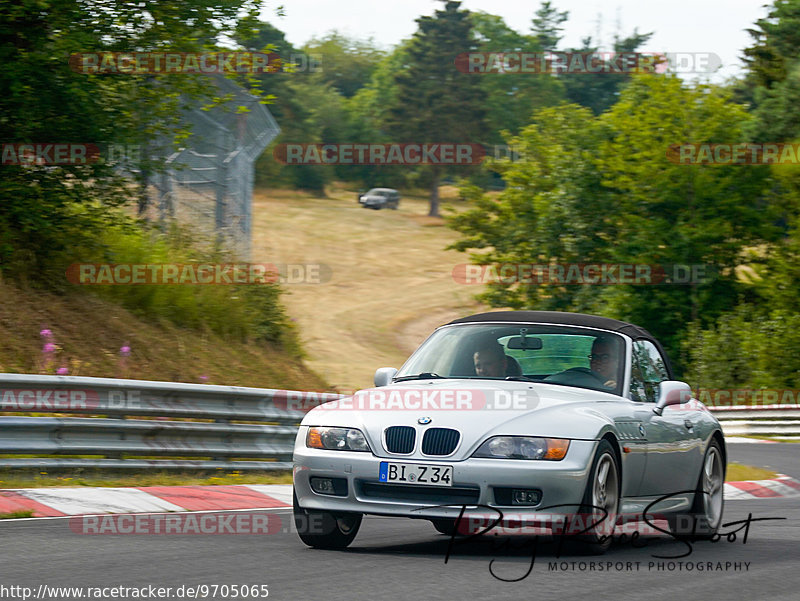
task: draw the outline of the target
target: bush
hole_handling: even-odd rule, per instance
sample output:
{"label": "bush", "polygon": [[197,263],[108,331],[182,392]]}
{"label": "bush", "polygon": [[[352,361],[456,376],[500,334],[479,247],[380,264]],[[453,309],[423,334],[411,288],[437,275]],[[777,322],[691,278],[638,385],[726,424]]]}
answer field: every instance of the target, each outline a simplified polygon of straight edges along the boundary
{"label": "bush", "polygon": [[752,305],[741,304],[733,312],[725,314],[710,328],[702,329],[693,323],[683,344],[688,361],[687,379],[693,387],[712,388],[795,389],[800,388],[800,315],[777,309],[767,313],[756,310]]}
{"label": "bush", "polygon": [[[300,353],[294,330],[280,303],[281,287],[276,283],[248,285],[92,285],[86,289],[150,319],[164,319],[177,325],[201,331],[210,331],[224,337],[242,341],[264,341],[279,345],[298,357]],[[236,260],[222,252],[194,245],[192,234],[186,228],[173,225],[165,231],[122,217],[117,224],[103,231],[103,255],[93,262],[125,264],[153,264],[228,263]]]}

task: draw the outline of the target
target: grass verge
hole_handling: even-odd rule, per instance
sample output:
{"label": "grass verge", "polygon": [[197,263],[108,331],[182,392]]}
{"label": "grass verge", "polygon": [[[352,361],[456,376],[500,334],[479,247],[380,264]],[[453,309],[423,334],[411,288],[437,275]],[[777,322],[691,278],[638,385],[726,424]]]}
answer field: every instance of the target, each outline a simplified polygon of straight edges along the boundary
{"label": "grass verge", "polygon": [[4,513],[0,513],[0,520],[5,519],[11,519],[28,518],[33,517],[33,510],[18,510],[12,512]]}
{"label": "grass verge", "polygon": [[773,479],[778,476],[777,472],[762,468],[735,463],[729,463],[727,467],[726,481],[731,482],[736,481],[759,480]]}

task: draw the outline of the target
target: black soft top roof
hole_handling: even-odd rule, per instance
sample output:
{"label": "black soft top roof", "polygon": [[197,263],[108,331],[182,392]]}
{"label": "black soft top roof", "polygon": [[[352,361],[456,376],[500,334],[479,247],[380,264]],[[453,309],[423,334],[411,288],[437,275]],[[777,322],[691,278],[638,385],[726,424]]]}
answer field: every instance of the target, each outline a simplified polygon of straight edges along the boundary
{"label": "black soft top roof", "polygon": [[610,318],[578,313],[551,311],[500,311],[481,313],[455,320],[446,325],[469,323],[494,322],[526,322],[581,326],[605,330],[624,334],[634,339],[645,339],[654,343],[666,360],[670,374],[669,359],[658,341],[645,329],[629,323]]}
{"label": "black soft top roof", "polygon": [[632,338],[644,338],[656,341],[651,334],[641,327],[614,319],[592,315],[577,313],[553,311],[529,311],[499,311],[482,313],[454,320],[450,324],[486,322],[529,322],[568,325],[582,326],[612,331],[628,335]]}

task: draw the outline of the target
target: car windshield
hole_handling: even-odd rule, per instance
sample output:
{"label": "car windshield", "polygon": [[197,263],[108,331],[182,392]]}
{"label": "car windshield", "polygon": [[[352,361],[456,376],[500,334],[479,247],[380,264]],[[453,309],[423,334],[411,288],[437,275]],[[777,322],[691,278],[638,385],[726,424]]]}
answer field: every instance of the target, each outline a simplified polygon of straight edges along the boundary
{"label": "car windshield", "polygon": [[605,391],[620,395],[623,377],[625,345],[622,337],[613,333],[585,328],[553,325],[521,324],[467,324],[440,328],[417,350],[396,375],[396,379],[412,379],[416,376],[427,377],[499,379],[514,379],[543,382]]}
{"label": "car windshield", "polygon": [[387,190],[381,189],[372,189],[366,194],[369,196],[376,196],[387,197],[389,196],[389,192]]}

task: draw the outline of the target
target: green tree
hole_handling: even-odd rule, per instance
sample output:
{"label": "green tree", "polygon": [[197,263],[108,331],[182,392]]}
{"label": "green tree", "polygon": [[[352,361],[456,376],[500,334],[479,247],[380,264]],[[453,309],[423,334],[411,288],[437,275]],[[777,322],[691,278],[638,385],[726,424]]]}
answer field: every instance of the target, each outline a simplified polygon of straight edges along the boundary
{"label": "green tree", "polygon": [[766,89],[772,88],[774,84],[782,82],[786,79],[792,64],[800,55],[800,0],[774,0],[767,17],[757,20],[753,27],[747,30],[753,41],[752,45],[744,49],[744,61],[748,68],[746,82],[750,88],[762,87]]}
{"label": "green tree", "polygon": [[[394,77],[395,100],[387,112],[386,130],[398,142],[421,143],[482,143],[486,137],[485,116],[485,95],[478,77],[462,74],[455,67],[454,60],[457,55],[476,49],[468,10],[459,10],[460,2],[444,1],[444,10],[436,10],[434,15],[417,18],[418,28],[406,50],[408,61]],[[439,216],[439,183],[445,173],[453,170],[436,163],[428,168],[430,179],[430,216]],[[464,173],[464,167],[459,165],[460,173]]]}
{"label": "green tree", "polygon": [[[588,109],[574,105],[562,105],[538,110],[533,122],[516,137],[509,138],[508,143],[519,151],[519,160],[502,159],[491,164],[502,175],[507,187],[496,199],[475,188],[466,189],[465,194],[476,203],[474,208],[452,216],[448,224],[464,236],[451,247],[461,251],[476,250],[469,256],[474,263],[491,265],[514,264],[540,264],[600,261],[610,261],[618,215],[593,161],[603,140],[601,128]],[[507,284],[491,283],[479,298],[492,306],[501,307],[565,310],[580,304],[581,290],[576,287],[539,287],[517,283]]]}
{"label": "green tree", "polygon": [[796,109],[797,103],[800,98],[800,0],[775,0],[766,18],[760,19],[748,31],[753,39],[752,45],[744,49],[744,60],[747,66],[747,74],[736,87],[736,91],[742,101],[748,102],[753,106],[756,119],[749,130],[750,138],[759,142],[795,141],[800,138],[800,118]]}
{"label": "green tree", "polygon": [[522,150],[521,160],[499,164],[508,187],[496,200],[478,196],[476,207],[451,219],[452,226],[466,236],[454,246],[460,250],[477,249],[472,258],[473,262],[539,264],[571,262],[711,266],[716,277],[688,286],[535,286],[515,284],[490,286],[482,298],[494,306],[587,311],[641,323],[663,340],[680,367],[680,345],[692,320],[708,323],[734,306],[742,289],[734,273],[744,249],[776,238],[774,206],[765,199],[766,172],[762,169],[736,166],[693,166],[676,164],[667,159],[666,150],[672,144],[707,142],[741,142],[748,116],[743,107],[732,102],[727,91],[708,85],[687,86],[673,76],[637,75],[622,92],[619,101],[600,118],[575,105],[539,111],[533,123],[514,141]]}
{"label": "green tree", "polygon": [[280,56],[283,62],[289,62],[292,56],[297,53],[296,49],[285,39],[285,33],[268,22],[259,21],[250,28],[236,37],[237,43],[243,48],[249,51],[260,52],[272,50]]}
{"label": "green tree", "polygon": [[[564,87],[558,79],[545,74],[491,73],[477,76],[486,95],[486,122],[492,144],[503,143],[503,130],[517,135],[524,126],[529,123],[536,109],[557,104],[564,99]],[[501,17],[483,12],[474,12],[470,14],[480,53],[541,52],[542,48],[535,38],[518,33],[508,26]]]}
{"label": "green tree", "polygon": [[[251,26],[258,7],[252,0],[183,0],[167,3],[146,0],[138,3],[63,2],[55,0],[23,0],[0,4],[0,56],[7,66],[0,77],[0,123],[6,143],[89,143],[106,150],[109,145],[142,146],[157,138],[179,134],[181,108],[189,97],[210,102],[215,90],[204,76],[145,75],[88,75],[70,70],[68,59],[73,52],[202,51],[215,49],[217,39]],[[107,208],[140,197],[120,175],[106,152],[103,160],[94,164],[71,166],[2,166],[0,172],[0,268],[6,276],[44,281],[52,285],[63,280],[64,263],[99,249],[99,234],[113,217]],[[127,163],[143,173],[155,168],[144,152],[141,159]]]}
{"label": "green tree", "polygon": [[701,143],[741,143],[749,117],[743,106],[733,103],[729,91],[710,85],[687,86],[676,76],[634,76],[616,104],[599,119],[609,129],[596,165],[603,174],[603,185],[613,191],[615,203],[623,214],[614,252],[617,261],[624,262],[710,266],[715,274],[714,279],[689,286],[610,287],[602,291],[601,303],[619,315],[648,326],[667,343],[676,355],[689,321],[709,323],[734,307],[742,291],[734,270],[742,262],[744,249],[776,238],[778,231],[773,225],[777,212],[766,196],[768,172],[758,167],[713,165],[699,166],[675,164],[665,158],[665,150],[672,144]]}
{"label": "green tree", "polygon": [[385,125],[389,120],[389,112],[392,107],[400,103],[399,92],[395,82],[395,75],[409,64],[410,58],[408,51],[412,40],[406,40],[401,42],[379,60],[372,72],[369,82],[359,89],[353,97],[348,100],[349,109],[353,116],[368,128],[377,133],[376,141],[381,141],[389,134],[385,130]]}
{"label": "green tree", "polygon": [[[616,102],[623,87],[630,79],[630,73],[620,73],[609,70],[596,73],[574,74],[566,73],[560,75],[558,79],[563,82],[568,100],[590,108],[597,116],[607,110]],[[653,33],[640,34],[635,30],[633,34],[625,38],[615,37],[613,48],[614,55],[605,60],[605,64],[611,64],[615,59],[616,55],[635,52],[650,39]],[[598,52],[599,48],[592,44],[591,36],[582,40],[582,47],[569,51],[584,54],[590,54]]]}
{"label": "green tree", "polygon": [[563,30],[562,24],[568,20],[569,12],[565,11],[560,12],[554,8],[549,0],[542,2],[532,22],[532,33],[540,48],[546,51],[551,51],[556,49],[562,37],[560,34]]}
{"label": "green tree", "polygon": [[376,67],[383,57],[385,53],[374,45],[372,40],[360,40],[347,37],[334,30],[321,38],[314,38],[304,45],[303,51],[316,60],[320,60],[320,68],[310,75],[324,84],[329,84],[344,97],[350,98],[368,83]]}

